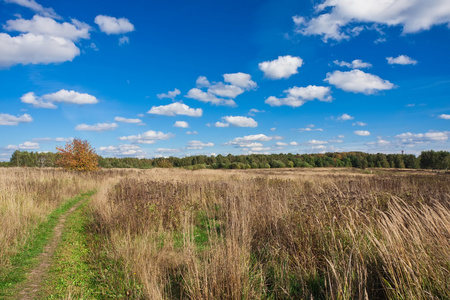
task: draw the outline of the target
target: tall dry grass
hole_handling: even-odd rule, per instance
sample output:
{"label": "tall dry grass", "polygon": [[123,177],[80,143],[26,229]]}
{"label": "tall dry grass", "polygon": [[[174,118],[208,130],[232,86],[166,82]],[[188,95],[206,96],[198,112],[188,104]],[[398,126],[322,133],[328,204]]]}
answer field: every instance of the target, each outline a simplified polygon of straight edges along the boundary
{"label": "tall dry grass", "polygon": [[[130,297],[149,299],[450,299],[450,177],[422,174],[365,175],[347,170],[289,171],[284,170],[238,171],[208,170],[194,171],[153,169],[105,183],[94,198],[91,206],[94,217],[92,229],[103,238],[102,250],[109,258],[121,262],[130,282],[127,287]],[[133,289],[135,280],[141,283],[141,289]]]}
{"label": "tall dry grass", "polygon": [[6,270],[10,265],[10,258],[25,245],[30,238],[33,231],[50,213],[66,200],[80,193],[95,189],[99,182],[106,177],[114,177],[121,174],[117,171],[110,170],[93,174],[79,174],[52,168],[0,168],[0,274],[6,274]]}

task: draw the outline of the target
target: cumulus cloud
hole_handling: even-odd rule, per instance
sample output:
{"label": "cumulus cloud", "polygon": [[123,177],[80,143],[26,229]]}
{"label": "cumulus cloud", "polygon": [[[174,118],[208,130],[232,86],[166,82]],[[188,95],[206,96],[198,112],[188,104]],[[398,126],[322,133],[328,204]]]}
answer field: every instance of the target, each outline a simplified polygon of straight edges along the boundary
{"label": "cumulus cloud", "polygon": [[189,128],[189,124],[187,122],[183,121],[176,121],[174,125],[173,126],[173,127],[184,128]]}
{"label": "cumulus cloud", "polygon": [[280,56],[276,59],[271,61],[266,61],[259,63],[260,70],[264,72],[264,76],[271,79],[277,79],[288,78],[293,75],[298,73],[298,68],[303,65],[303,60],[299,57],[295,57],[288,55],[286,56]]}
{"label": "cumulus cloud", "polygon": [[395,57],[386,57],[388,64],[392,64],[407,65],[413,65],[417,64],[417,61],[405,55],[400,55],[400,56],[393,58]]}
{"label": "cumulus cloud", "polygon": [[266,112],[264,110],[260,110],[252,108],[249,112],[248,115],[253,116],[255,116],[256,113],[262,113]]}
{"label": "cumulus cloud", "polygon": [[402,26],[404,34],[411,33],[415,33],[423,30],[427,30],[436,25],[443,24],[450,24],[450,2],[439,0],[431,0],[427,1],[415,0],[408,1],[396,0],[389,1],[369,0],[364,1],[356,0],[326,0],[314,8],[319,15],[308,20],[301,16],[294,16],[293,20],[297,27],[296,32],[303,35],[320,35],[325,42],[329,39],[340,41],[356,35],[367,27],[360,26],[366,24],[380,24],[386,26]]}
{"label": "cumulus cloud", "polygon": [[371,94],[384,90],[389,90],[395,88],[396,86],[390,82],[370,73],[366,73],[358,69],[357,69],[346,72],[336,71],[332,73],[327,73],[327,76],[325,80],[336,87],[348,92]]}
{"label": "cumulus cloud", "polygon": [[75,127],[75,130],[82,131],[93,131],[100,132],[112,130],[114,130],[119,126],[115,123],[96,123],[98,124],[90,125],[84,124],[80,124]]}
{"label": "cumulus cloud", "polygon": [[165,154],[165,153],[170,154],[178,153],[181,152],[181,149],[164,148],[156,148],[158,149],[154,152],[156,153]]}
{"label": "cumulus cloud", "polygon": [[30,104],[37,108],[45,108],[54,109],[58,107],[53,103],[64,103],[82,105],[90,104],[94,104],[98,103],[98,99],[96,97],[86,93],[80,93],[72,90],[70,91],[63,89],[59,91],[54,93],[44,95],[40,97],[36,96],[35,92],[30,92],[25,94],[20,98],[21,102],[25,103]]}
{"label": "cumulus cloud", "polygon": [[210,86],[210,82],[208,80],[205,76],[199,76],[196,81],[196,86],[199,88],[209,87]]}
{"label": "cumulus cloud", "polygon": [[151,114],[170,116],[183,115],[194,117],[201,117],[204,111],[200,108],[195,109],[188,106],[182,103],[176,102],[168,105],[156,106],[154,106],[146,113]]}
{"label": "cumulus cloud", "polygon": [[45,17],[49,17],[55,19],[61,19],[61,17],[55,13],[55,11],[51,8],[45,8],[34,0],[3,0],[7,3],[13,3],[30,9],[36,13],[37,13]]}
{"label": "cumulus cloud", "polygon": [[189,141],[186,148],[192,150],[200,150],[204,148],[205,147],[213,147],[214,145],[214,143],[208,142],[209,143],[204,143],[200,141],[194,140],[190,140],[192,141]]}
{"label": "cumulus cloud", "polygon": [[295,87],[285,90],[286,97],[282,98],[271,96],[265,100],[265,103],[271,106],[282,106],[284,105],[293,107],[293,108],[301,106],[307,101],[311,101],[316,99],[320,101],[327,102],[331,102],[332,98],[330,94],[332,88],[320,86],[310,85],[306,87]]}
{"label": "cumulus cloud", "polygon": [[446,131],[445,132],[433,131],[429,131],[431,132],[423,133],[413,133],[409,132],[400,134],[395,136],[395,138],[399,141],[404,144],[421,144],[435,142],[445,142],[449,139],[450,132]]}
{"label": "cumulus cloud", "polygon": [[227,145],[231,145],[241,147],[261,147],[264,145],[260,142],[265,142],[273,140],[280,139],[280,137],[276,136],[267,136],[263,134],[259,134],[255,135],[250,135],[242,137],[238,137],[231,140],[228,142],[224,144]]}
{"label": "cumulus cloud", "polygon": [[450,120],[450,114],[442,114],[438,116],[438,118],[448,120]]}
{"label": "cumulus cloud", "polygon": [[25,94],[20,98],[22,103],[30,104],[37,108],[43,108],[52,109],[56,109],[57,107],[56,105],[51,102],[46,101],[41,98],[36,96],[34,92],[30,92]]}
{"label": "cumulus cloud", "polygon": [[186,134],[191,135],[196,135],[199,133],[196,131],[187,131]]}
{"label": "cumulus cloud", "polygon": [[352,120],[355,118],[345,113],[343,114],[337,118],[337,120],[342,121]]}
{"label": "cumulus cloud", "polygon": [[146,155],[145,154],[138,145],[124,144],[120,144],[122,145],[114,146],[105,146],[98,148],[99,151],[102,155],[112,157],[135,157],[142,158]]}
{"label": "cumulus cloud", "polygon": [[354,131],[354,134],[360,136],[370,136],[370,132],[369,131],[359,130],[358,131]]}
{"label": "cumulus cloud", "polygon": [[294,142],[290,142],[289,145],[293,146],[297,146],[299,144],[297,142],[293,141]]}
{"label": "cumulus cloud", "polygon": [[372,66],[372,64],[365,62],[359,59],[356,59],[349,63],[349,62],[335,60],[335,61],[332,62],[337,65],[342,67],[346,67],[354,69],[369,68],[373,67]]}
{"label": "cumulus cloud", "polygon": [[358,121],[354,123],[351,125],[356,126],[365,126],[368,124],[363,122]]}
{"label": "cumulus cloud", "polygon": [[89,30],[92,28],[87,24],[74,19],[72,20],[72,24],[66,22],[60,23],[51,18],[36,15],[30,20],[22,19],[8,20],[4,26],[4,29],[10,31],[17,31],[23,33],[30,33],[36,35],[43,35],[62,38],[74,41],[81,39],[89,39],[90,37]]}
{"label": "cumulus cloud", "polygon": [[135,142],[135,143],[144,144],[153,144],[157,142],[155,141],[162,140],[167,140],[174,136],[171,133],[167,133],[167,134],[160,131],[156,131],[150,130],[140,134],[136,135],[126,136],[119,137],[119,140]]}
{"label": "cumulus cloud", "polygon": [[129,123],[134,124],[141,124],[142,122],[142,120],[138,119],[126,118],[117,116],[114,120],[117,122]]}
{"label": "cumulus cloud", "polygon": [[327,141],[323,141],[312,139],[314,140],[310,140],[305,143],[305,144],[310,145],[324,145],[328,143]]}
{"label": "cumulus cloud", "polygon": [[188,91],[187,98],[198,100],[202,102],[209,103],[216,105],[227,106],[236,106],[236,104],[234,100],[229,99],[225,99],[219,98],[212,94],[203,91],[198,88],[192,88],[192,89]]}
{"label": "cumulus cloud", "polygon": [[287,146],[288,144],[289,143],[280,142],[276,142],[276,146],[283,147]]}
{"label": "cumulus cloud", "polygon": [[252,118],[247,117],[243,116],[226,116],[221,118],[223,122],[217,122],[215,123],[215,127],[229,127],[230,125],[236,127],[251,127],[253,128],[258,126],[258,123]]}
{"label": "cumulus cloud", "polygon": [[245,73],[239,72],[237,73],[225,74],[223,75],[224,79],[224,82],[230,83],[231,85],[239,87],[247,90],[256,88],[257,86],[256,82],[252,81],[251,79],[251,75]]}
{"label": "cumulus cloud", "polygon": [[0,125],[13,126],[17,125],[20,123],[28,123],[33,121],[33,119],[29,114],[25,114],[17,116],[9,115],[11,114],[0,113]]}
{"label": "cumulus cloud", "polygon": [[212,94],[221,97],[231,98],[233,99],[244,92],[245,91],[241,88],[237,86],[231,85],[227,85],[220,82],[210,86],[208,89],[208,94]]}
{"label": "cumulus cloud", "polygon": [[310,124],[308,125],[304,128],[299,128],[298,131],[302,132],[319,131],[323,131],[323,129],[321,128],[315,128],[315,125],[314,124]]}
{"label": "cumulus cloud", "polygon": [[99,27],[101,31],[109,35],[114,34],[123,34],[134,31],[135,29],[134,25],[127,19],[125,18],[117,18],[109,16],[101,15],[97,15],[94,21]]}
{"label": "cumulus cloud", "polygon": [[41,35],[36,35],[32,33],[28,33],[13,37],[5,33],[0,33],[0,67],[8,67],[19,64],[42,64],[59,63],[67,61],[71,61],[80,54],[79,48],[70,40],[60,37]]}
{"label": "cumulus cloud", "polygon": [[30,150],[39,149],[40,147],[39,143],[27,141],[23,143],[18,145],[9,145],[5,148],[8,150]]}
{"label": "cumulus cloud", "polygon": [[159,99],[168,98],[174,100],[176,96],[180,95],[181,93],[181,91],[176,88],[172,91],[170,91],[166,93],[157,94],[157,96]]}

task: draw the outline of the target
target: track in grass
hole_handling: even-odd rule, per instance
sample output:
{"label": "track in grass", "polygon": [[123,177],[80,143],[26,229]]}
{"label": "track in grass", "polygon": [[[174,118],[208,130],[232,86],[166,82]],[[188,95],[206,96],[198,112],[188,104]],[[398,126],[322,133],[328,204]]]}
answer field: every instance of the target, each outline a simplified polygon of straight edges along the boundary
{"label": "track in grass", "polygon": [[[67,217],[71,214],[83,203],[85,199],[94,193],[90,192],[77,197],[70,200],[64,205],[49,216],[49,220],[43,225],[43,232],[39,232],[30,248],[38,248],[36,249],[25,249],[22,255],[20,253],[16,259],[17,266],[10,276],[11,280],[11,284],[16,284],[18,285],[5,295],[12,296],[12,299],[34,299],[41,287],[43,281],[46,276],[48,269],[52,262],[52,258],[57,247],[61,240],[61,237]],[[36,257],[27,254],[28,252],[33,253],[39,252],[40,244],[47,241],[47,243],[40,254]],[[30,269],[29,265],[34,265],[35,267]],[[37,260],[37,264],[32,262]],[[25,280],[21,280],[25,277]],[[54,226],[54,221],[56,221]],[[51,230],[52,226],[53,232]]]}

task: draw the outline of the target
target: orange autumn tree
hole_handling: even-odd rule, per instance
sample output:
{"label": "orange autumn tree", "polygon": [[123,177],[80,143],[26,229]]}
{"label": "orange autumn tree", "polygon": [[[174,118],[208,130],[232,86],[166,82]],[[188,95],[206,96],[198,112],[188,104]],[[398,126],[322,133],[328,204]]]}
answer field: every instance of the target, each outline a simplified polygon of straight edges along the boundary
{"label": "orange autumn tree", "polygon": [[98,156],[95,151],[92,147],[87,140],[75,139],[73,141],[67,142],[65,148],[57,147],[58,153],[58,158],[56,162],[56,165],[72,171],[87,172],[99,170],[98,160]]}

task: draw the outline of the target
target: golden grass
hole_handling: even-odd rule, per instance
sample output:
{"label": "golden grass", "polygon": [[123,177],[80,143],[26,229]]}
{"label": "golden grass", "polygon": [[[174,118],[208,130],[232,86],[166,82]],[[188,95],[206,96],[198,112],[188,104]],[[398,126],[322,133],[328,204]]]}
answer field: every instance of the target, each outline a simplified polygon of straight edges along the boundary
{"label": "golden grass", "polygon": [[54,169],[12,169],[0,169],[0,268],[8,267],[8,258],[26,242],[29,232],[66,198],[86,190],[97,188],[90,205],[92,223],[89,228],[98,238],[95,251],[117,263],[105,277],[110,279],[120,272],[120,283],[128,297],[142,299],[450,299],[450,181],[448,176],[441,176],[424,171],[407,172],[384,169],[371,173],[363,170],[329,168],[313,169],[209,170],[190,171],[181,169],[123,170],[105,170],[92,174],[82,175]]}
{"label": "golden grass", "polygon": [[412,299],[450,299],[450,186],[448,177],[429,174],[425,172],[405,173],[363,174],[352,169],[276,170],[206,170],[192,171],[168,169],[154,169],[139,172],[110,184],[105,184],[91,203],[95,219],[93,230],[105,238],[104,249],[112,259],[123,261],[132,281],[138,279],[143,289],[132,293],[136,298],[155,299]]}

